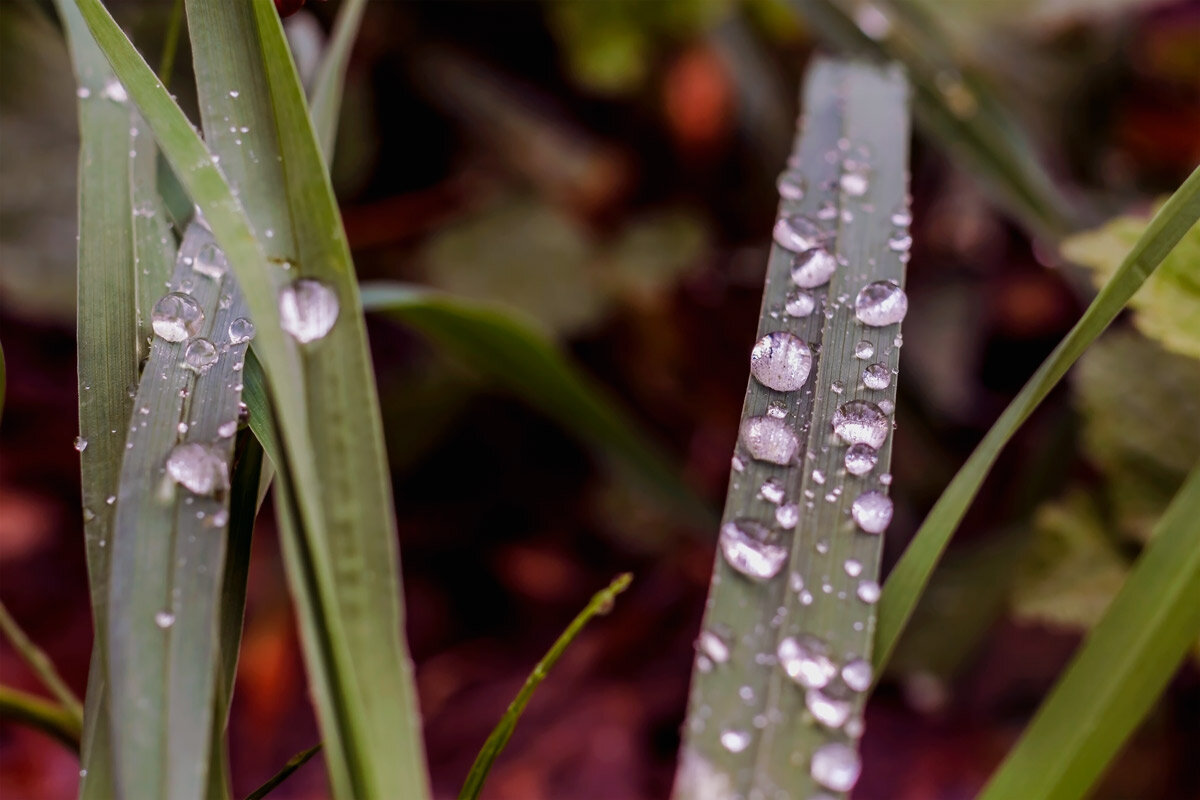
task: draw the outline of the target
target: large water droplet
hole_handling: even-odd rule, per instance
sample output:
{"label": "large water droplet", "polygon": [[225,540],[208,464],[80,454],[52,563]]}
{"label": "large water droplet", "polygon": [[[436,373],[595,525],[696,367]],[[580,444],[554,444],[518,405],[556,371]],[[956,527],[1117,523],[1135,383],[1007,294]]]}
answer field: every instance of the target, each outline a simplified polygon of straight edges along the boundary
{"label": "large water droplet", "polygon": [[832,419],[833,430],[842,440],[849,444],[865,444],[876,450],[885,442],[889,426],[887,418],[876,404],[864,401],[856,400],[845,403],[836,410]]}
{"label": "large water droplet", "polygon": [[793,282],[798,286],[804,288],[813,288],[823,285],[828,282],[836,270],[837,262],[834,256],[822,247],[815,247],[797,254],[793,261],[790,272]]}
{"label": "large water droplet", "polygon": [[861,763],[855,749],[841,742],[832,742],[821,746],[814,752],[810,769],[810,775],[818,783],[828,789],[839,792],[848,792],[855,786],[861,771]]}
{"label": "large water droplet", "polygon": [[751,734],[746,731],[734,729],[729,729],[721,733],[720,742],[725,749],[732,753],[739,753],[745,750],[751,742]]}
{"label": "large water droplet", "polygon": [[809,375],[813,361],[810,349],[804,341],[792,334],[784,331],[777,331],[768,334],[758,341],[752,349],[751,358],[751,371],[756,380],[768,387],[780,391],[791,391],[801,388]]}
{"label": "large water droplet", "polygon": [[867,326],[878,327],[899,323],[906,315],[908,304],[907,297],[903,289],[896,282],[888,280],[872,282],[863,288],[858,294],[855,301],[855,312],[858,320]]}
{"label": "large water droplet", "polygon": [[810,713],[822,724],[831,728],[840,728],[849,717],[852,707],[853,694],[845,684],[839,681],[831,681],[825,688],[809,688],[805,694],[805,704]]}
{"label": "large water droplet", "polygon": [[204,338],[196,338],[189,342],[185,349],[184,358],[184,366],[196,372],[204,372],[218,360],[219,354],[217,349],[212,342]]}
{"label": "large water droplet", "polygon": [[875,534],[882,534],[891,522],[893,511],[893,503],[888,496],[876,491],[870,491],[864,493],[854,500],[851,509],[852,517],[861,529],[868,533]]}
{"label": "large water droplet", "polygon": [[858,443],[848,448],[845,455],[844,464],[847,472],[858,477],[867,474],[876,466],[878,459],[877,451],[866,444]]}
{"label": "large water droplet", "polygon": [[192,266],[195,271],[211,279],[219,281],[228,269],[228,265],[224,255],[214,243],[208,242],[203,245],[193,260]]}
{"label": "large water droplet", "polygon": [[760,416],[747,419],[741,424],[741,437],[750,456],[757,460],[783,465],[788,464],[795,455],[799,445],[796,433],[783,421],[769,416]]}
{"label": "large water droplet", "polygon": [[866,387],[873,390],[880,390],[885,389],[891,384],[891,372],[887,365],[880,363],[876,363],[870,365],[863,370],[862,379]]}
{"label": "large water droplet", "polygon": [[713,631],[707,630],[701,632],[698,638],[697,645],[700,651],[714,662],[718,664],[725,663],[730,655],[730,649],[728,644],[720,635]]}
{"label": "large water droplet", "polygon": [[787,675],[796,683],[807,688],[820,688],[826,686],[837,672],[836,666],[829,655],[829,647],[824,641],[810,634],[802,634],[796,637],[788,637],[780,641],[777,650],[778,661]]}
{"label": "large water droplet", "polygon": [[742,574],[756,580],[768,580],[778,573],[787,559],[788,550],[778,543],[778,538],[767,528],[754,520],[740,519],[722,525],[720,537],[720,547],[723,555],[731,567]]}
{"label": "large water droplet", "polygon": [[81,436],[77,436],[74,441],[74,449],[78,452],[82,453],[87,448],[88,444],[88,440]]}
{"label": "large water droplet", "polygon": [[854,659],[843,666],[841,674],[844,682],[851,689],[858,692],[866,691],[870,687],[873,677],[871,664],[863,659]]}
{"label": "large water droplet", "polygon": [[184,293],[174,292],[165,295],[157,301],[152,311],[151,319],[153,332],[169,342],[181,342],[199,333],[204,321],[204,312],[194,298]]}
{"label": "large water droplet", "polygon": [[785,302],[785,312],[790,316],[800,318],[809,316],[813,311],[815,307],[815,301],[812,295],[806,292],[797,292],[789,295]]}
{"label": "large water droplet", "polygon": [[312,279],[300,279],[283,288],[279,296],[279,310],[282,328],[300,342],[307,343],[321,339],[331,330],[339,315],[339,304],[337,296],[332,289],[320,281]]}
{"label": "large water droplet", "polygon": [[780,216],[775,225],[773,231],[773,239],[780,246],[787,250],[798,253],[814,248],[820,243],[822,236],[820,228],[808,218],[799,214]]}
{"label": "large water droplet", "polygon": [[183,443],[173,448],[167,459],[166,468],[172,480],[198,495],[210,495],[229,487],[228,469],[225,460],[217,453],[205,445],[197,443]]}
{"label": "large water droplet", "polygon": [[231,343],[236,344],[252,340],[255,335],[256,329],[252,321],[246,318],[237,318],[230,323],[228,334]]}

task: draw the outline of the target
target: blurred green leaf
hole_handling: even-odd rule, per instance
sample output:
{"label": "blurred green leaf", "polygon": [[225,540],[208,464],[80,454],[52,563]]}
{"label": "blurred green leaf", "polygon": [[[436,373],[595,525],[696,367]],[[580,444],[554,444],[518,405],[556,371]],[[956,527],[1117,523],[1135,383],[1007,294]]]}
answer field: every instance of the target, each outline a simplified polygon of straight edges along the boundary
{"label": "blurred green leaf", "polygon": [[[1200,359],[1200,271],[1195,267],[1200,261],[1200,224],[1193,224],[1156,272],[1132,298],[1135,325],[1147,336],[1160,342],[1169,350]],[[1115,272],[1122,258],[1145,231],[1151,217],[1125,216],[1114,219],[1097,229],[1075,235],[1062,243],[1062,252],[1065,258],[1090,268],[1095,285],[1100,286]]]}

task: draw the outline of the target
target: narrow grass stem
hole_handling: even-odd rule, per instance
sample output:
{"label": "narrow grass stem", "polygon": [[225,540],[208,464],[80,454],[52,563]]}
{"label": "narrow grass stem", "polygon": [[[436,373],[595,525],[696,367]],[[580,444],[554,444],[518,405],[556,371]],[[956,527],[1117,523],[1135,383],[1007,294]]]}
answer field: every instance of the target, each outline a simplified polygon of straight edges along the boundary
{"label": "narrow grass stem", "polygon": [[72,718],[77,729],[82,727],[83,707],[81,702],[62,679],[48,655],[32,641],[16,622],[4,604],[0,601],[0,630],[45,687],[60,702],[62,712]]}
{"label": "narrow grass stem", "polygon": [[8,719],[34,727],[50,735],[76,753],[79,752],[82,729],[82,722],[81,718],[62,706],[45,700],[29,693],[0,685],[0,718]]}

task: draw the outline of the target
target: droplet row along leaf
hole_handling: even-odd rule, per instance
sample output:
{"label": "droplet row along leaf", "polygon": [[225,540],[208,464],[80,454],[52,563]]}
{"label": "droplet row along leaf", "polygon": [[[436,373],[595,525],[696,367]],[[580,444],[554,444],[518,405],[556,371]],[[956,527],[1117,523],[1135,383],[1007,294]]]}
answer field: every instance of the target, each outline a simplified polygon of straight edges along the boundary
{"label": "droplet row along leaf", "polygon": [[766,279],[758,342],[751,355],[751,374],[704,627],[701,633],[676,796],[682,800],[730,794],[801,798],[850,790],[858,776],[857,736],[862,734],[861,705],[871,681],[870,652],[881,534],[891,519],[887,469],[900,342],[898,324],[908,305],[901,286],[907,253],[906,87],[897,72],[825,61],[813,67],[805,89],[805,130],[780,182],[781,205]]}

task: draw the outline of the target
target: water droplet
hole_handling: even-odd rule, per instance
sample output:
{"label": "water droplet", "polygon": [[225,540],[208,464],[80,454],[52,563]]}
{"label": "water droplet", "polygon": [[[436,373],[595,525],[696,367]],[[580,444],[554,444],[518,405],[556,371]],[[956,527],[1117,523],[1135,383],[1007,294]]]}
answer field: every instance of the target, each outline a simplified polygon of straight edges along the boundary
{"label": "water droplet", "polygon": [[129,100],[127,91],[121,82],[114,78],[108,80],[105,84],[101,93],[101,97],[117,103],[125,103]]}
{"label": "water droplet", "polygon": [[879,483],[885,486],[890,486],[893,480],[893,476],[889,473],[884,473],[879,476]]}
{"label": "water droplet", "polygon": [[810,713],[822,724],[831,728],[840,728],[848,720],[852,707],[853,694],[843,682],[833,681],[823,688],[809,688],[805,694],[805,704]]}
{"label": "water droplet", "polygon": [[702,632],[698,638],[697,645],[701,652],[717,664],[724,663],[729,659],[730,649],[726,641],[714,631],[707,630]]}
{"label": "water droplet", "polygon": [[879,401],[878,406],[881,412],[886,415],[889,415],[893,413],[895,409],[895,405],[891,400],[884,398]]}
{"label": "water droplet", "polygon": [[319,340],[329,333],[338,317],[340,307],[335,292],[320,281],[312,279],[298,279],[284,288],[279,295],[279,310],[282,328],[300,342],[307,343]]}
{"label": "water droplet", "polygon": [[858,294],[855,301],[855,311],[857,319],[864,324],[873,327],[879,327],[899,323],[904,317],[907,311],[908,301],[905,293],[895,281],[874,281],[863,288]]}
{"label": "water droplet", "polygon": [[851,689],[858,692],[866,691],[870,687],[873,677],[871,664],[863,659],[853,659],[844,666],[841,673],[843,681]]}
{"label": "water droplet", "polygon": [[240,94],[238,90],[230,90],[228,94],[232,98],[237,98]]}
{"label": "water droplet", "polygon": [[844,570],[847,575],[851,577],[857,577],[863,572],[863,564],[856,559],[847,559],[843,565]]}
{"label": "water droplet", "polygon": [[815,307],[815,301],[812,295],[806,292],[797,292],[789,295],[785,303],[785,310],[788,315],[794,317],[801,318],[809,316],[813,311]]}
{"label": "water droplet", "polygon": [[806,688],[823,688],[838,671],[830,656],[828,645],[822,640],[810,634],[802,634],[796,637],[788,637],[780,641],[777,651],[779,662],[787,675],[796,683]]}
{"label": "water droplet", "polygon": [[81,86],[77,89],[76,94],[78,98],[83,99],[90,97],[91,93],[90,88]]}
{"label": "water droplet", "polygon": [[768,580],[778,573],[787,559],[788,551],[777,542],[777,537],[766,527],[752,520],[740,519],[724,524],[721,529],[720,544],[722,553],[731,567],[742,574],[756,580]]}
{"label": "water droplet", "polygon": [[881,589],[878,583],[873,580],[864,580],[859,583],[856,593],[859,599],[868,604],[873,604],[877,602],[881,595]]}
{"label": "water droplet", "polygon": [[94,512],[90,508],[84,507],[82,512],[83,518],[85,522],[90,522],[94,520],[96,516]]}
{"label": "water droplet", "polygon": [[780,246],[787,250],[798,253],[811,249],[817,246],[823,237],[820,228],[808,218],[799,214],[794,214],[780,217],[775,224],[773,231],[773,239]]}
{"label": "water droplet", "polygon": [[218,435],[223,438],[229,438],[235,435],[237,431],[238,424],[236,420],[230,420],[220,425],[217,430]]}
{"label": "water droplet", "polygon": [[793,283],[802,288],[812,288],[821,286],[828,282],[836,270],[837,262],[834,256],[822,247],[814,247],[797,254],[794,259],[790,270]]}
{"label": "water droplet", "polygon": [[779,195],[785,200],[795,201],[803,198],[805,191],[805,182],[802,174],[794,171],[785,171],[779,175],[776,184]]}
{"label": "water droplet", "polygon": [[867,340],[860,340],[855,347],[855,357],[863,360],[871,358],[874,354],[875,350],[873,344]]}
{"label": "water droplet", "polygon": [[887,495],[874,491],[864,493],[854,500],[851,509],[852,517],[861,529],[868,533],[875,534],[882,534],[891,522],[893,511],[893,503]]}
{"label": "water droplet", "polygon": [[868,389],[877,390],[882,390],[887,388],[891,382],[891,372],[887,365],[880,363],[875,363],[870,365],[863,370],[862,377],[863,383]]}
{"label": "water droplet", "polygon": [[739,753],[745,750],[749,745],[752,739],[750,732],[734,729],[730,729],[723,732],[720,737],[720,742],[725,749],[732,753]]}
{"label": "water droplet", "polygon": [[848,792],[855,786],[861,771],[861,762],[855,749],[841,742],[832,742],[821,746],[814,752],[810,768],[810,775],[820,785],[837,792]]}
{"label": "water droplet", "polygon": [[777,505],[781,503],[784,498],[784,489],[775,479],[769,479],[763,483],[760,489],[760,493],[763,498],[769,502]]}
{"label": "water droplet", "polygon": [[851,446],[846,452],[844,462],[846,470],[852,475],[859,476],[867,474],[877,465],[878,455],[875,449],[864,443],[858,443]]}
{"label": "water droplet", "polygon": [[108,495],[105,500],[106,504],[110,505],[110,506],[115,504],[117,499],[116,495]]}
{"label": "water droplet", "polygon": [[839,395],[843,393],[845,386],[843,382],[839,380],[835,380],[835,381],[831,383],[831,391],[835,394]]}
{"label": "water droplet", "polygon": [[912,220],[911,213],[905,209],[901,209],[893,214],[890,219],[893,224],[900,227],[905,227],[911,224]]}
{"label": "water droplet", "polygon": [[741,437],[751,457],[757,460],[783,465],[788,464],[795,455],[799,445],[796,433],[783,421],[767,416],[751,417],[743,422],[741,428]]}
{"label": "water droplet", "polygon": [[219,281],[228,269],[228,265],[224,255],[214,243],[208,242],[203,245],[192,262],[192,266],[195,271],[211,279]]}
{"label": "water droplet", "polygon": [[175,621],[175,615],[166,611],[161,611],[156,613],[154,619],[156,625],[160,628],[165,630],[171,627]]}
{"label": "water droplet", "polygon": [[872,3],[867,2],[858,5],[855,9],[855,23],[860,30],[872,40],[880,41],[888,37],[892,27],[892,22],[885,12]]}
{"label": "water droplet", "polygon": [[229,338],[231,343],[237,344],[249,341],[254,338],[256,331],[253,322],[246,318],[238,318],[231,322],[228,331]]}
{"label": "water droplet", "polygon": [[767,415],[773,418],[780,419],[786,418],[788,411],[786,405],[781,403],[773,402],[768,405],[767,411]]}
{"label": "water droplet", "polygon": [[172,480],[198,495],[209,495],[228,488],[229,484],[226,461],[217,453],[205,445],[197,443],[183,443],[173,448],[166,461],[166,469]]}
{"label": "water droplet", "polygon": [[783,504],[775,512],[776,521],[783,529],[788,530],[794,529],[798,522],[799,518],[799,507],[795,504]]}
{"label": "water droplet", "polygon": [[865,444],[877,450],[886,440],[889,424],[886,417],[877,405],[865,401],[855,400],[841,405],[834,413],[832,423],[835,433],[848,444]]}
{"label": "water droplet", "polygon": [[900,234],[890,239],[887,243],[888,249],[894,252],[904,253],[911,249],[912,243],[912,239],[910,235],[906,234]]}
{"label": "water droplet", "polygon": [[779,391],[791,391],[801,388],[809,375],[813,361],[810,349],[804,341],[789,332],[777,331],[768,334],[758,341],[752,349],[751,358],[751,371],[756,380],[769,388]]}
{"label": "water droplet", "polygon": [[824,485],[826,478],[824,471],[818,468],[814,468],[811,473],[811,477],[814,483],[818,485]]}
{"label": "water droplet", "polygon": [[184,363],[186,367],[198,373],[206,371],[218,360],[219,354],[215,345],[206,338],[196,338],[188,343],[184,355]]}
{"label": "water droplet", "polygon": [[849,172],[843,174],[839,181],[840,188],[847,195],[851,197],[859,197],[865,194],[869,187],[869,183],[867,177],[863,174],[859,172]]}
{"label": "water droplet", "polygon": [[199,333],[204,321],[204,312],[194,299],[185,293],[171,292],[159,299],[152,311],[152,328],[155,334],[170,342],[181,342]]}
{"label": "water droplet", "polygon": [[745,462],[736,454],[732,456],[731,463],[731,467],[734,472],[742,472],[745,468]]}
{"label": "water droplet", "polygon": [[74,449],[78,452],[82,453],[88,447],[88,440],[81,436],[77,436],[74,441]]}

